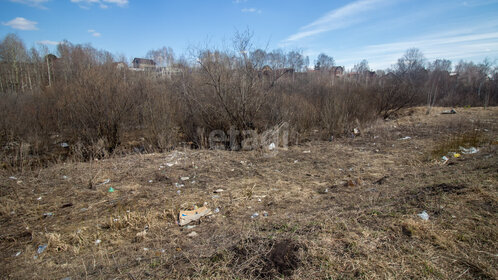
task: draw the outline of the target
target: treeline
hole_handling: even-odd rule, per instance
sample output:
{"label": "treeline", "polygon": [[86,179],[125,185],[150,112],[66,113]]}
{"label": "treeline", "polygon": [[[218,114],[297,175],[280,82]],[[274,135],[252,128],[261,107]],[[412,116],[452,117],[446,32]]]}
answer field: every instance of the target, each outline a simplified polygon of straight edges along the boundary
{"label": "treeline", "polygon": [[204,48],[191,52],[191,59],[177,59],[169,48],[150,51],[147,55],[170,74],[166,75],[159,71],[132,71],[122,63],[123,59],[117,58],[108,52],[97,50],[89,45],[76,45],[66,42],[59,44],[55,56],[44,47],[27,49],[19,38],[9,33],[0,43],[0,153],[4,168],[22,168],[70,158],[84,160],[132,151],[162,151],[170,149],[182,142],[196,147],[207,148],[207,137],[212,130],[255,130],[260,132],[284,122],[290,123],[292,138],[317,129],[326,137],[348,134],[353,128],[378,118],[390,118],[403,108],[418,105],[427,105],[429,110],[433,105],[454,106],[489,106],[498,104],[498,69],[487,61],[478,64],[462,61],[453,68],[449,60],[440,60],[427,63],[421,52],[412,48],[389,70],[373,72],[364,60],[348,72],[338,71],[331,56],[323,54],[318,57],[313,70],[308,70],[309,61],[299,52],[268,51],[252,48],[250,33],[236,34],[232,48],[221,50]]}

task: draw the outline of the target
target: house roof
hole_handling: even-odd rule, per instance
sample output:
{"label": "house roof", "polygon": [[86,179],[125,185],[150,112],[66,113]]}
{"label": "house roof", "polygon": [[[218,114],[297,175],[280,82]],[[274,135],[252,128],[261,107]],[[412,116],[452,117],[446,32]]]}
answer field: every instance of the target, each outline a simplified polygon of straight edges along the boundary
{"label": "house roof", "polygon": [[134,58],[133,63],[143,64],[156,65],[156,64],[153,60],[149,59],[141,58]]}

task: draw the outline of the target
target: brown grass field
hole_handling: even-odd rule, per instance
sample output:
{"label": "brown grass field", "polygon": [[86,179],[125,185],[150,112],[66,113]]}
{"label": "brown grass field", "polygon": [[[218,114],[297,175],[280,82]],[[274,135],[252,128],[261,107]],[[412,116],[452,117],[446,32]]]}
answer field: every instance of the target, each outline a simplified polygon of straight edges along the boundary
{"label": "brown grass field", "polygon": [[[328,142],[311,135],[306,140],[274,153],[262,151],[240,152],[180,149],[164,154],[138,154],[97,161],[59,164],[47,168],[16,174],[0,170],[0,279],[142,279],[498,279],[498,108],[456,108],[458,114],[440,115],[445,108],[435,108],[429,116],[423,107],[404,111],[396,120],[380,121],[362,129],[359,137],[343,138]],[[177,226],[178,211],[192,209],[196,205],[220,210],[188,227]],[[454,157],[460,146],[479,148],[478,152]],[[430,216],[426,222],[416,215],[425,210]],[[48,245],[44,252],[37,254],[38,245]],[[441,159],[444,154],[450,159],[444,165]],[[225,191],[216,194],[212,192],[220,188]],[[116,192],[107,192],[112,186]]]}

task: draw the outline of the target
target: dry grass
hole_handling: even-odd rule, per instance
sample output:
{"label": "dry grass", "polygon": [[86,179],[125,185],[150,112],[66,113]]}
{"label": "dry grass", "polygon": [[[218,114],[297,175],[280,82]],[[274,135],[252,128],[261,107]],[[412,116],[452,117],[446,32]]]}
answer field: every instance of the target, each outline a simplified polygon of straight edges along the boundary
{"label": "dry grass", "polygon": [[[48,168],[17,174],[3,172],[0,180],[1,270],[3,279],[110,279],[256,279],[260,278],[311,279],[498,279],[498,204],[497,135],[498,108],[459,109],[457,115],[440,115],[441,108],[436,108],[427,116],[423,107],[402,113],[401,118],[362,129],[362,135],[353,139],[340,139],[333,142],[309,142],[268,156],[262,151],[240,152],[196,150],[179,150],[164,154],[131,155],[127,157],[82,163],[61,164]],[[454,136],[473,132],[477,128],[486,142],[480,142],[479,153],[453,158],[446,165],[426,159],[441,143]],[[177,212],[205,204],[212,209],[219,208],[220,212],[204,218],[192,229],[176,225]],[[428,221],[421,220],[416,214],[424,210],[431,216]],[[49,245],[42,254],[35,252],[42,243]],[[216,194],[212,192],[220,187],[226,191]],[[193,237],[186,236],[194,230],[198,235]],[[109,186],[117,190],[109,194]],[[250,218],[256,211],[260,217]],[[410,140],[398,140],[409,135]]]}

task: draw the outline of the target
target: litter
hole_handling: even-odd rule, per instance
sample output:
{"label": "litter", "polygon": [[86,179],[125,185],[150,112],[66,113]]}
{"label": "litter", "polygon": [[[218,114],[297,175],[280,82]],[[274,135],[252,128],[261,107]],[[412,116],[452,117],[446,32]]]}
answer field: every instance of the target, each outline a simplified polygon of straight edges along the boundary
{"label": "litter", "polygon": [[170,167],[174,166],[174,163],[166,163],[167,166]]}
{"label": "litter", "polygon": [[263,215],[264,217],[268,217],[268,213],[265,211],[264,210]]}
{"label": "litter", "polygon": [[109,193],[112,193],[116,190],[112,187],[110,187],[108,190]]}
{"label": "litter", "polygon": [[42,200],[42,197],[41,196],[36,199],[38,200]]}
{"label": "litter", "polygon": [[99,240],[98,238],[95,242],[95,245],[99,245],[101,242],[100,238]]}
{"label": "litter", "polygon": [[17,257],[23,252],[21,251],[19,251],[13,256]]}
{"label": "litter", "polygon": [[458,158],[462,155],[458,153],[454,153],[454,157],[457,158]]}
{"label": "litter", "polygon": [[187,177],[181,177],[180,179],[183,181],[189,180],[191,178]]}
{"label": "litter", "polygon": [[63,174],[62,179],[67,180],[68,178],[65,174],[64,176]]}
{"label": "litter", "polygon": [[276,146],[274,145],[276,144],[272,143],[269,145],[269,150],[274,150]]}
{"label": "litter", "polygon": [[192,232],[186,235],[189,237],[196,237],[198,234],[194,231]]}
{"label": "litter", "polygon": [[110,179],[106,179],[105,181],[99,184],[99,186],[102,185],[108,184],[111,180]]}
{"label": "litter", "polygon": [[191,229],[196,227],[196,225],[189,225],[185,227],[187,229]]}
{"label": "litter", "polygon": [[217,189],[213,192],[216,193],[220,193],[224,191],[223,189]]}
{"label": "litter", "polygon": [[69,144],[65,142],[64,142],[59,145],[63,148],[68,148],[69,146]]}
{"label": "litter", "polygon": [[294,163],[298,163],[298,160],[294,160]]}
{"label": "litter", "polygon": [[175,183],[175,187],[179,188],[184,187],[184,184]]}
{"label": "litter", "polygon": [[447,163],[449,160],[449,158],[445,156],[442,157],[443,163],[443,164]]}
{"label": "litter", "polygon": [[148,183],[153,183],[153,180],[149,180]]}
{"label": "litter", "polygon": [[427,212],[424,210],[424,211],[418,214],[417,214],[421,219],[425,221],[429,220],[429,216]]}
{"label": "litter", "polygon": [[442,112],[441,114],[456,114],[457,112],[453,109],[449,110],[447,110]]}
{"label": "litter", "polygon": [[9,179],[13,180],[17,180],[17,178],[13,176],[10,176]]}
{"label": "litter", "polygon": [[180,195],[181,194],[181,190],[177,190],[177,194]]}
{"label": "litter", "polygon": [[412,138],[410,136],[406,136],[397,140],[408,140]]}
{"label": "litter", "polygon": [[311,151],[309,150],[305,150],[307,151],[303,151],[303,153],[311,153]]}
{"label": "litter", "polygon": [[210,215],[212,211],[208,208],[203,206],[195,210],[189,211],[180,211],[179,216],[179,225],[182,226],[186,225],[193,221],[199,220],[201,217]]}
{"label": "litter", "polygon": [[259,213],[255,212],[257,213],[255,213],[250,217],[253,219],[259,217]]}
{"label": "litter", "polygon": [[54,215],[52,212],[47,212],[42,215],[45,217],[50,217]]}
{"label": "litter", "polygon": [[477,148],[473,147],[467,149],[463,147],[460,147],[460,151],[461,150],[463,154],[474,154],[478,152],[479,150]]}
{"label": "litter", "polygon": [[218,209],[217,207],[214,211],[214,213],[219,213],[220,211],[219,207]]}
{"label": "litter", "polygon": [[212,197],[213,199],[217,199],[220,198],[220,195],[213,195]]}
{"label": "litter", "polygon": [[38,254],[40,254],[44,252],[48,245],[44,244],[45,245],[39,245],[37,251]]}

